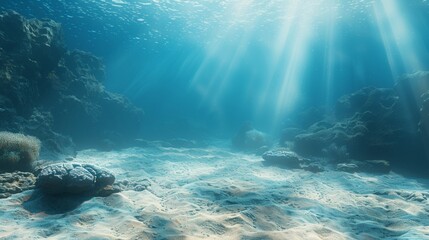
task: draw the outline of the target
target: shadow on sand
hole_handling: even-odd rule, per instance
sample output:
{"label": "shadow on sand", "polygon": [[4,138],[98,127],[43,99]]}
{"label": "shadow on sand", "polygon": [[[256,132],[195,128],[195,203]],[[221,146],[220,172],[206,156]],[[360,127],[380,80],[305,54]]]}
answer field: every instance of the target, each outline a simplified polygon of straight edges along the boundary
{"label": "shadow on sand", "polygon": [[80,206],[84,202],[92,198],[89,196],[83,196],[61,195],[57,195],[53,196],[49,195],[45,195],[44,193],[39,190],[35,190],[29,199],[23,203],[23,208],[32,213],[45,213],[50,215],[66,213],[72,211]]}

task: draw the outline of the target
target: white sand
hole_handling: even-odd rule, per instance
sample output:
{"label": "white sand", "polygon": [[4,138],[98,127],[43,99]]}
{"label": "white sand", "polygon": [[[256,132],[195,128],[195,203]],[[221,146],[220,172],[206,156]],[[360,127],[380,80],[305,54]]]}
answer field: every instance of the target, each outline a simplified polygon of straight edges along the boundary
{"label": "white sand", "polygon": [[152,147],[127,149],[120,152],[99,152],[91,150],[80,152],[76,161],[93,163],[108,168],[116,174],[118,180],[149,181],[151,186],[143,192],[127,191],[104,198],[98,197],[84,201],[69,211],[60,213],[49,211],[48,203],[34,197],[30,199],[33,190],[0,200],[0,239],[7,239],[193,239],[399,239],[429,239],[429,194],[427,181],[408,179],[393,173],[386,175],[354,174],[331,171],[316,174],[300,170],[290,170],[264,166],[260,157],[229,152],[227,148],[181,149]]}

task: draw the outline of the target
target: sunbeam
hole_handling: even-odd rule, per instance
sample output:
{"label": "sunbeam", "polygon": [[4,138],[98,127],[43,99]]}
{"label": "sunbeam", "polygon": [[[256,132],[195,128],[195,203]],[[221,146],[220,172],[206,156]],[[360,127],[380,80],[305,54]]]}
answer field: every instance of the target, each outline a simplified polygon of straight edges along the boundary
{"label": "sunbeam", "polygon": [[[427,40],[414,26],[423,16],[412,16],[419,4],[395,0],[373,1],[350,0],[346,2],[338,0],[277,0],[257,1],[253,0],[235,1],[231,0],[211,1],[150,1],[129,0],[118,3],[109,11],[119,10],[127,14],[119,19],[132,26],[133,32],[123,34],[133,34],[133,39],[123,39],[113,30],[115,41],[122,41],[124,47],[111,52],[109,56],[109,77],[106,84],[121,91],[142,104],[144,109],[152,109],[157,115],[163,109],[163,117],[178,112],[191,112],[196,116],[207,117],[231,126],[248,121],[272,130],[282,126],[289,115],[303,107],[322,103],[326,106],[332,106],[340,95],[354,90],[375,81],[381,86],[391,86],[398,76],[427,68],[429,58]],[[155,97],[159,103],[155,109],[151,103]],[[167,94],[170,98],[163,98],[159,91]],[[370,60],[366,59],[367,54],[373,56]],[[126,72],[118,71],[127,68]]]}
{"label": "sunbeam", "polygon": [[[414,34],[417,30],[408,22],[407,14],[412,14],[412,13],[405,11],[401,5],[401,1],[393,0],[392,1],[386,0],[381,1],[374,2],[374,13],[376,17],[376,21],[385,47],[386,53],[393,76],[397,76],[402,72],[414,72],[423,69],[422,59],[421,58],[423,49],[419,37]],[[396,57],[397,54],[400,57]]]}
{"label": "sunbeam", "polygon": [[429,0],[0,0],[0,239],[321,239],[429,239]]}

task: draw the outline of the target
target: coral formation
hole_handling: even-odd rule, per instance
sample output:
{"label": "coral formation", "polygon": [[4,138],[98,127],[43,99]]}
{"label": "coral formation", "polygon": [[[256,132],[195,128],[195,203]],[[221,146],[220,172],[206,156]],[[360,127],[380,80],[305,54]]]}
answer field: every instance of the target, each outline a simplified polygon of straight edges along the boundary
{"label": "coral formation", "polygon": [[8,132],[0,132],[0,171],[14,171],[19,170],[24,171],[28,171],[32,169],[32,163],[39,158],[40,142],[37,138],[30,136]]}

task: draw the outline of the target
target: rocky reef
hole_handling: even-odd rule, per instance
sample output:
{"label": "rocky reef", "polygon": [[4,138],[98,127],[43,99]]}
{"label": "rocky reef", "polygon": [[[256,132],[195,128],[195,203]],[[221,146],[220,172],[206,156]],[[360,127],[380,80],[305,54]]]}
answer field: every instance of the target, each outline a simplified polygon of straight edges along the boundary
{"label": "rocky reef", "polygon": [[126,145],[131,140],[138,134],[142,115],[142,111],[135,107],[121,96],[107,91],[103,88],[104,67],[100,59],[88,53],[77,50],[68,50],[64,45],[60,24],[50,20],[27,19],[15,12],[0,12],[0,130],[27,134],[39,138],[42,143],[41,153],[43,158],[57,158],[61,155],[66,156],[74,155],[76,149],[85,148],[96,148],[109,149]]}
{"label": "rocky reef", "polygon": [[423,176],[429,176],[429,160],[427,152],[429,148],[428,140],[429,118],[429,72],[421,72],[409,75],[400,79],[394,88],[383,88],[367,87],[342,97],[338,100],[332,114],[328,114],[316,121],[306,128],[288,128],[284,130],[281,139],[281,144],[290,147],[298,154],[308,157],[323,157],[338,165],[337,170],[355,171],[376,169],[376,172],[388,172],[390,165],[395,171]]}

